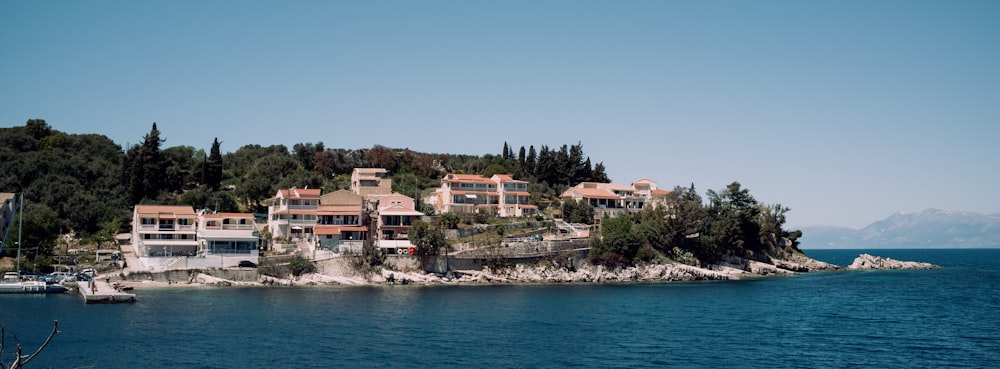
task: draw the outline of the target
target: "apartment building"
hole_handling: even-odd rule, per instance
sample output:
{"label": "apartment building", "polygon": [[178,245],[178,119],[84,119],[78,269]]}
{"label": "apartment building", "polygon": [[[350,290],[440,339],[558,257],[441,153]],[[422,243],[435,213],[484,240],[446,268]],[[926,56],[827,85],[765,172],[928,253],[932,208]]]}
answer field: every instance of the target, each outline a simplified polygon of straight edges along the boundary
{"label": "apartment building", "polygon": [[308,239],[313,237],[318,218],[317,212],[320,202],[321,189],[298,189],[293,187],[288,189],[280,189],[272,200],[268,210],[268,227],[274,239]]}
{"label": "apartment building", "polygon": [[582,182],[566,190],[559,198],[565,199],[573,199],[579,201],[585,201],[595,209],[595,217],[601,218],[606,215],[613,217],[628,213],[635,213],[648,206],[665,206],[668,191],[658,189],[655,181],[644,178],[634,182],[630,185],[594,182]]}
{"label": "apartment building", "polygon": [[537,207],[529,204],[530,194],[528,190],[528,182],[513,179],[509,174],[498,174],[488,178],[479,175],[469,174],[454,174],[450,173],[442,178],[440,188],[425,198],[425,203],[433,205],[438,213],[457,213],[462,214],[487,213],[503,217],[510,217],[529,216],[537,213]]}

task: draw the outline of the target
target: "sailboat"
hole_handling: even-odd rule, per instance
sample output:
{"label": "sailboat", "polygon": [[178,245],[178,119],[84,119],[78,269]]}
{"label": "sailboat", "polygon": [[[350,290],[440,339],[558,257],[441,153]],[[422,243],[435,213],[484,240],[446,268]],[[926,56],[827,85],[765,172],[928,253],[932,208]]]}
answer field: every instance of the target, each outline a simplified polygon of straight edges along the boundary
{"label": "sailboat", "polygon": [[[32,280],[23,278],[19,273],[20,265],[21,230],[23,223],[23,193],[21,193],[18,203],[20,210],[18,211],[19,215],[18,240],[17,271],[4,273],[2,280],[0,280],[0,293],[63,293],[68,291],[68,288],[60,284],[47,282],[42,280]],[[0,251],[2,251],[2,243],[0,243]],[[5,236],[3,241],[6,241],[6,234]]]}

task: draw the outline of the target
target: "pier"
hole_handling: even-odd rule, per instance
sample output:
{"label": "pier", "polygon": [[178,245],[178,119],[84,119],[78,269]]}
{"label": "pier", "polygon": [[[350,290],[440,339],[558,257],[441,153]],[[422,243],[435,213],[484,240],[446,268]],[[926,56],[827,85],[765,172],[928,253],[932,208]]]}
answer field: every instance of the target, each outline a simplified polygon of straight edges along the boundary
{"label": "pier", "polygon": [[98,277],[86,282],[82,281],[78,282],[78,291],[84,299],[86,304],[97,303],[118,303],[135,302],[136,298],[135,294],[125,292],[115,288],[115,283],[121,285],[124,281],[112,282],[108,283],[106,279]]}

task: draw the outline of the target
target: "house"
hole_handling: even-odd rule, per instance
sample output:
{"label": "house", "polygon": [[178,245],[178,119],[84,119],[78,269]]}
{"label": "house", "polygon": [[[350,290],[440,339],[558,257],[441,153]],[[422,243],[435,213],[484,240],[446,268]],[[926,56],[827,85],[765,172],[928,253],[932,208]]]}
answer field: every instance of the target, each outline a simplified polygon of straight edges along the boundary
{"label": "house", "polygon": [[537,207],[528,204],[530,195],[527,189],[528,183],[524,181],[515,180],[508,174],[498,174],[488,178],[479,175],[469,174],[457,174],[449,173],[442,178],[440,187],[424,199],[425,203],[435,206],[436,211],[440,213],[456,213],[463,214],[486,213],[504,217],[527,216],[537,214]]}
{"label": "house", "polygon": [[197,230],[196,226],[198,217],[191,206],[145,205],[135,205],[132,223],[133,224],[132,237],[135,254],[144,265],[150,268],[167,268],[179,257],[196,255],[198,251]]}
{"label": "house", "polygon": [[274,239],[308,239],[314,236],[314,229],[317,223],[317,211],[320,201],[321,189],[298,189],[293,187],[288,189],[279,189],[268,210],[268,227]]}
{"label": "house", "polygon": [[498,216],[503,217],[519,217],[536,215],[539,207],[529,204],[530,193],[528,191],[528,182],[513,179],[511,175],[505,174],[496,174],[490,178],[493,182],[497,183],[498,197]]}
{"label": "house", "polygon": [[217,258],[219,262],[206,262],[211,266],[236,266],[241,260],[247,260],[258,263],[260,238],[256,228],[256,224],[253,213],[215,213],[203,210],[198,217],[198,236],[199,250],[198,255],[204,258]]}
{"label": "house", "polygon": [[352,171],[351,180],[351,188],[354,193],[366,198],[370,195],[390,195],[392,192],[392,182],[388,175],[387,169],[382,168],[356,168]]}
{"label": "house", "polygon": [[595,218],[602,219],[605,215],[613,217],[628,213],[636,213],[648,206],[665,206],[668,191],[658,189],[655,181],[644,178],[634,182],[628,186],[619,184],[594,182],[582,182],[566,190],[560,196],[563,200],[572,199],[579,201],[585,201],[595,209]]}
{"label": "house", "polygon": [[377,220],[375,226],[377,230],[377,246],[389,253],[400,253],[400,250],[408,250],[413,246],[408,239],[408,232],[414,221],[419,220],[424,214],[415,210],[415,200],[407,196],[398,193],[383,197],[379,201],[377,207]]}
{"label": "house", "polygon": [[315,227],[316,247],[328,249],[338,253],[360,252],[364,241],[368,236],[368,230],[363,209],[364,198],[356,193],[345,190],[340,190],[321,196],[317,211],[317,223]]}

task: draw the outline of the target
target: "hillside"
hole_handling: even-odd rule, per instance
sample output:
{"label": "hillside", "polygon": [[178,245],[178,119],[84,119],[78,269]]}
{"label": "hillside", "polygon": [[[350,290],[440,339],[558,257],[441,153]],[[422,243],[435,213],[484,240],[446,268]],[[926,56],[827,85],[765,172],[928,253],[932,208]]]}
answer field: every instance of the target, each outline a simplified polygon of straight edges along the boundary
{"label": "hillside", "polygon": [[1000,247],[1000,214],[982,214],[967,212],[928,209],[918,213],[896,213],[883,220],[877,221],[859,230],[854,229],[824,226],[803,227],[802,248],[811,249],[833,248],[837,249],[850,248],[866,249],[877,248],[987,248]]}

